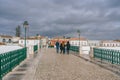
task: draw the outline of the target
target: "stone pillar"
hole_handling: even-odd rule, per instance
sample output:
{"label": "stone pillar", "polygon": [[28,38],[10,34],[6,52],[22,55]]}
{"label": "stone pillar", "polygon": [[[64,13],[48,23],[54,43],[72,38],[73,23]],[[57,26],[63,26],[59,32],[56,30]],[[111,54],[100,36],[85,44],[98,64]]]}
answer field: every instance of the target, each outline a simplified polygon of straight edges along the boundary
{"label": "stone pillar", "polygon": [[79,51],[79,55],[83,54],[82,53],[82,45],[80,45]]}
{"label": "stone pillar", "polygon": [[34,55],[34,46],[32,45],[30,46],[28,46],[27,49],[27,58],[30,58],[31,55]]}
{"label": "stone pillar", "polygon": [[38,53],[40,49],[40,42],[38,40]]}
{"label": "stone pillar", "polygon": [[94,58],[94,54],[93,49],[95,47],[90,46],[90,53],[89,54],[90,58]]}

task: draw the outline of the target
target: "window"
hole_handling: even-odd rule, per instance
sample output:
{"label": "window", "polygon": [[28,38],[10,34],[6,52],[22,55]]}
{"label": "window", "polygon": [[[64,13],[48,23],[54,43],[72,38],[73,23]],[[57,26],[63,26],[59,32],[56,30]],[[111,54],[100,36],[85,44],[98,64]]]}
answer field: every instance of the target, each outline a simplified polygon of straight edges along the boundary
{"label": "window", "polygon": [[106,46],[105,43],[104,46]]}
{"label": "window", "polygon": [[23,43],[23,41],[20,42]]}
{"label": "window", "polygon": [[114,44],[112,44],[112,47],[116,45]]}
{"label": "window", "polygon": [[6,39],[3,39],[3,42],[6,42]]}
{"label": "window", "polygon": [[93,45],[96,46],[96,43]]}
{"label": "window", "polygon": [[12,42],[10,38],[8,42],[11,43]]}
{"label": "window", "polygon": [[74,45],[74,42],[71,43]]}
{"label": "window", "polygon": [[77,47],[77,42],[75,44]]}

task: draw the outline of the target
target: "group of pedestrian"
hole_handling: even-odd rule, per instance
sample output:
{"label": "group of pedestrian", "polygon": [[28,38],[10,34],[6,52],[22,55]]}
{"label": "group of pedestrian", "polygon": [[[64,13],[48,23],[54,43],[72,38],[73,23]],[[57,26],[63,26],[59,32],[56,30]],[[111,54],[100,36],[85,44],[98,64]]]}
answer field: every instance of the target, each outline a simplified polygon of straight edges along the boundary
{"label": "group of pedestrian", "polygon": [[62,43],[60,43],[57,41],[55,45],[56,45],[56,52],[59,53],[59,49],[60,49],[60,53],[66,54],[65,53],[66,50],[67,52],[67,54],[69,54],[70,46],[70,44],[68,40],[66,44],[65,43],[63,40]]}

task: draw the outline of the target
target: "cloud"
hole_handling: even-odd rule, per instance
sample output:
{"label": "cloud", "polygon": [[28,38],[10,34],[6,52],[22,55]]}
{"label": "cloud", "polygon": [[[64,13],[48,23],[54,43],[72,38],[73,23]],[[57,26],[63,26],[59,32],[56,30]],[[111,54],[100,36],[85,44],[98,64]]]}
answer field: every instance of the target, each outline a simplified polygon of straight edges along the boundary
{"label": "cloud", "polygon": [[16,26],[19,25],[21,26],[23,33],[22,35],[24,35],[24,29],[22,24],[26,19],[29,23],[29,35],[34,35],[39,34],[52,37],[53,36],[58,36],[56,35],[65,36],[63,35],[70,36],[77,36],[77,32],[78,28],[81,32],[81,35],[89,39],[119,39],[119,35],[117,34],[120,34],[119,30],[120,28],[120,10],[119,12],[120,7],[119,5],[120,1],[118,0],[73,0],[18,0],[20,1],[12,0],[0,0],[0,31],[1,33],[10,34],[14,35],[13,34],[14,31]]}

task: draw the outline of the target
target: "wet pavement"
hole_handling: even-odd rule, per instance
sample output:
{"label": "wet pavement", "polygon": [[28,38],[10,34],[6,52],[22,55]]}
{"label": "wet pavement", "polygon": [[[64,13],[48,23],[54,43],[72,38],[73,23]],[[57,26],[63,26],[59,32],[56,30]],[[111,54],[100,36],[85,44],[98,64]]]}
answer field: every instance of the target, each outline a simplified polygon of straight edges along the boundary
{"label": "wet pavement", "polygon": [[27,60],[21,64],[12,72],[8,74],[6,78],[3,79],[5,80],[120,80],[120,77],[114,73],[97,65],[92,63],[88,60],[85,60],[72,54],[63,54],[57,53],[56,54],[55,49],[52,48],[48,49],[50,48],[46,49],[41,49],[43,50],[39,53],[38,53],[36,57],[32,58]]}
{"label": "wet pavement", "polygon": [[33,80],[120,80],[120,77],[110,71],[100,67],[100,66],[94,64],[88,61],[82,59],[71,54],[67,55],[68,54],[57,54],[55,51],[55,49],[46,49],[48,50],[44,50],[42,57],[39,62],[36,70],[35,75]]}

